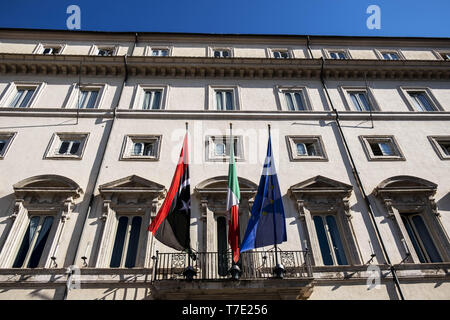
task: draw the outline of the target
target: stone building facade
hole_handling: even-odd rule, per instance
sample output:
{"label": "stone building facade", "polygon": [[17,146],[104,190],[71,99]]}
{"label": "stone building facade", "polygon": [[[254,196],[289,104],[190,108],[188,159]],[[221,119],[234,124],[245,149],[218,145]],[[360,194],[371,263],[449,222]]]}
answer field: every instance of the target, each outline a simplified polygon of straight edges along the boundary
{"label": "stone building facade", "polygon": [[[449,299],[450,225],[450,44],[449,39],[139,33],[116,33],[1,29],[0,34],[0,166],[2,173],[0,188],[0,299],[335,299]],[[240,279],[230,279],[226,235],[226,194],[230,122],[233,128],[237,170],[241,190],[240,221],[241,239],[245,232],[266,152],[269,123],[286,218],[288,241],[279,245],[278,257],[286,270],[283,279],[273,276],[274,247],[262,248],[242,256]],[[146,229],[169,189],[187,123],[189,136],[191,199],[191,245],[197,254],[194,260],[159,243]],[[197,273],[191,282],[182,275],[189,261]]]}

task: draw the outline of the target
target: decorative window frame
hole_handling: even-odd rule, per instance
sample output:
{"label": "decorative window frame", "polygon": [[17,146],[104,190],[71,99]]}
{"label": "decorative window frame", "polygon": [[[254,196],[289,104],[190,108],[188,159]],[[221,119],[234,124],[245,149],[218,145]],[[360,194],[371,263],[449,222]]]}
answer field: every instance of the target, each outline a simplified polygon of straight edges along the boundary
{"label": "decorative window frame", "polygon": [[[225,141],[225,145],[228,146],[230,142],[230,135],[223,136],[225,135],[209,135],[205,137],[205,161],[210,162],[228,162],[230,157],[228,152],[225,156],[219,156],[214,154],[215,145],[214,140],[217,138],[222,140],[226,139]],[[237,152],[235,155],[235,161],[239,162],[240,161],[245,161],[244,151],[243,136],[233,136],[234,139],[237,139],[237,143],[236,146]]]}
{"label": "decorative window frame", "polygon": [[[232,86],[214,85],[208,85],[207,87],[206,85],[207,98],[208,96],[207,101],[206,110],[220,112],[232,112],[242,110],[240,103],[241,99],[240,94],[240,87],[236,85]],[[233,93],[234,110],[217,110],[215,95],[216,90],[225,90],[232,91]]]}
{"label": "decorative window frame", "polygon": [[[288,86],[276,85],[274,88],[278,111],[279,110],[290,112],[302,112],[313,111],[312,105],[309,93],[308,86]],[[286,91],[293,92],[301,92],[305,106],[306,110],[288,110],[288,109],[284,95]]]}
{"label": "decorative window frame", "polygon": [[43,54],[44,49],[48,47],[54,48],[58,47],[59,48],[58,53],[52,55],[61,55],[67,46],[67,44],[51,43],[38,43],[32,53],[35,54]]}
{"label": "decorative window frame", "polygon": [[330,53],[331,52],[342,52],[344,53],[346,58],[344,60],[348,60],[353,59],[350,53],[350,51],[349,49],[337,48],[322,48],[322,54],[326,59],[337,60],[341,60],[343,59],[335,59],[331,58]]}
{"label": "decorative window frame", "polygon": [[[323,265],[321,252],[312,216],[315,214],[334,214],[338,225],[347,260],[350,265],[358,265],[362,264],[361,255],[357,240],[351,221],[352,217],[349,202],[353,187],[347,184],[318,175],[290,187],[288,193],[297,204],[298,217],[301,221],[306,237],[307,247],[312,249],[312,265]],[[333,267],[340,267],[338,264]]]}
{"label": "decorative window frame", "polygon": [[275,58],[273,53],[275,52],[273,51],[284,51],[288,53],[288,58],[285,59],[295,59],[295,57],[294,52],[292,48],[284,47],[268,47],[270,48],[266,48],[266,57],[272,59],[282,59],[280,58]]}
{"label": "decorative window frame", "polygon": [[79,109],[80,110],[89,110],[102,109],[103,103],[109,87],[108,84],[104,83],[100,84],[101,83],[90,83],[78,85],[78,83],[73,83],[65,101],[63,104],[63,108],[68,109],[78,109],[78,94],[79,91],[92,89],[93,90],[98,90],[98,94],[96,102],[94,108],[84,109]]}
{"label": "decorative window frame", "polygon": [[88,55],[95,56],[97,56],[100,49],[113,49],[113,53],[112,56],[117,56],[119,49],[119,45],[115,44],[93,44],[90,49],[88,53]]}
{"label": "decorative window frame", "polygon": [[150,111],[148,112],[157,111],[150,109],[146,110],[142,109],[142,105],[144,97],[145,90],[157,90],[162,91],[160,106],[160,110],[166,110],[168,105],[170,85],[141,84],[135,84],[134,92],[131,104],[129,108],[135,110]]}
{"label": "decorative window frame", "polygon": [[0,132],[0,140],[7,140],[7,142],[4,147],[3,150],[0,151],[0,160],[3,160],[6,156],[9,149],[12,144],[13,141],[17,134],[17,132]]}
{"label": "decorative window frame", "polygon": [[[58,132],[53,134],[45,152],[44,159],[55,160],[82,160],[87,143],[89,137],[89,133],[85,132],[80,133],[78,132]],[[59,149],[59,146],[62,140],[80,140],[80,146],[78,150],[77,154],[73,155],[69,154],[67,155],[61,155],[56,153],[56,150]]]}
{"label": "decorative window frame", "polygon": [[[128,135],[125,135],[124,138],[121,151],[119,161],[159,161],[160,157],[160,153],[162,142],[162,135],[140,134],[132,134]],[[135,156],[131,154],[131,151],[133,146],[134,140],[138,140],[144,142],[156,142],[155,156]]]}
{"label": "decorative window frame", "polygon": [[[404,262],[417,263],[421,263],[415,251],[401,217],[401,213],[420,213],[426,225],[436,247],[443,261],[450,262],[450,242],[440,219],[441,216],[437,208],[434,196],[437,190],[437,185],[427,180],[411,176],[396,176],[384,180],[374,189],[373,194],[383,205],[384,213],[386,217],[392,219],[395,224],[398,237],[397,246],[405,259]],[[405,248],[401,243],[400,239],[404,239],[411,255],[407,256]]]}
{"label": "decorative window frame", "polygon": [[446,54],[450,54],[450,50],[432,50],[432,52],[438,60],[445,61],[450,61],[450,59],[446,59],[441,55]]}
{"label": "decorative window frame", "polygon": [[[60,254],[67,252],[68,243],[61,244],[60,239],[66,222],[70,217],[73,210],[83,192],[77,183],[65,177],[54,175],[42,175],[25,179],[13,186],[15,197],[14,209],[9,218],[12,224],[0,255],[0,268],[11,268],[19,250],[24,235],[29,223],[29,216],[41,215],[44,216],[51,215],[55,217],[43,252],[37,268],[46,268],[55,267],[64,265],[65,254]],[[65,248],[59,248],[60,244],[65,246]]]}
{"label": "decorative window frame", "polygon": [[396,53],[399,58],[399,60],[406,60],[405,56],[403,54],[400,49],[374,49],[375,54],[379,60],[387,60],[383,58],[383,53]]}
{"label": "decorative window frame", "polygon": [[155,50],[168,50],[168,56],[172,56],[173,50],[173,45],[158,45],[154,44],[156,45],[149,45],[145,46],[144,52],[144,56],[152,56],[152,51]]}
{"label": "decorative window frame", "polygon": [[136,267],[151,268],[151,256],[154,248],[152,248],[152,240],[153,236],[151,232],[147,232],[147,228],[156,214],[161,201],[165,197],[166,190],[164,186],[138,176],[133,175],[98,186],[103,207],[102,214],[99,218],[102,222],[103,233],[99,244],[97,256],[94,263],[87,264],[99,268],[110,268],[110,264],[117,228],[119,216],[127,216],[131,217],[138,216],[142,216],[141,231],[140,229],[138,251],[136,261]]}
{"label": "decorative window frame", "polygon": [[450,155],[446,155],[442,149],[442,148],[439,143],[440,141],[444,141],[450,143],[450,136],[427,136],[433,148],[441,160],[450,160]]}
{"label": "decorative window frame", "polygon": [[415,112],[433,112],[431,111],[417,111],[413,104],[412,99],[408,92],[423,92],[427,96],[428,100],[434,109],[434,112],[443,111],[445,111],[442,106],[439,102],[434,96],[430,87],[425,87],[401,86],[400,86],[399,85],[398,90],[399,91],[401,96],[405,102],[409,110]]}
{"label": "decorative window frame", "polygon": [[350,98],[350,93],[352,92],[356,92],[365,91],[368,99],[368,101],[373,110],[372,111],[372,112],[381,111],[379,104],[376,99],[373,91],[370,87],[360,86],[338,86],[338,90],[340,93],[342,97],[344,102],[344,106],[347,111],[358,112],[371,112],[369,111],[363,111],[355,110],[355,109],[352,102]]}
{"label": "decorative window frame", "polygon": [[[402,151],[394,136],[390,135],[360,135],[359,138],[362,145],[368,161],[406,161],[406,160]],[[379,141],[383,142],[385,141],[389,141],[393,148],[395,155],[391,156],[378,156],[374,155],[371,147],[370,146],[370,142],[377,142]]]}
{"label": "decorative window frame", "polygon": [[19,109],[8,105],[10,101],[14,98],[14,94],[15,94],[18,88],[32,88],[35,90],[26,108],[32,108],[35,106],[36,102],[41,95],[47,83],[45,82],[39,82],[17,81],[11,81],[8,85],[0,98],[0,107]]}
{"label": "decorative window frame", "polygon": [[[294,162],[299,161],[328,161],[327,153],[326,152],[323,141],[321,136],[311,135],[289,135],[285,137],[290,161]],[[320,154],[316,156],[301,156],[297,155],[296,148],[296,143],[300,142],[314,143],[316,151]]]}
{"label": "decorative window frame", "polygon": [[[229,58],[235,58],[234,47],[230,46],[208,46],[207,51],[208,57],[215,58],[214,55],[214,51],[219,50],[225,50],[229,51],[230,55]],[[227,59],[225,58],[216,58],[219,59]]]}
{"label": "decorative window frame", "polygon": [[[217,252],[217,219],[218,217],[227,215],[226,205],[226,201],[228,186],[228,176],[218,176],[206,180],[198,184],[194,189],[194,193],[200,200],[200,208],[201,234],[199,241],[198,251],[209,252]],[[245,227],[248,223],[251,214],[251,210],[258,186],[249,180],[238,177],[241,198],[239,206],[239,222],[240,233],[243,238],[245,232]]]}

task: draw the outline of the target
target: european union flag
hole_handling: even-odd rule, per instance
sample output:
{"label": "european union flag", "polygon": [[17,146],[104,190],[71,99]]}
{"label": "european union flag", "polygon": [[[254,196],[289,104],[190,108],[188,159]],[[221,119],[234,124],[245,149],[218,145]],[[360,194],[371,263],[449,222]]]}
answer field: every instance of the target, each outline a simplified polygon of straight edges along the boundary
{"label": "european union flag", "polygon": [[287,240],[285,218],[284,210],[279,185],[272,153],[270,133],[269,136],[267,154],[257,193],[252,210],[251,215],[241,247],[240,253],[246,251],[256,248],[271,245],[278,244]]}

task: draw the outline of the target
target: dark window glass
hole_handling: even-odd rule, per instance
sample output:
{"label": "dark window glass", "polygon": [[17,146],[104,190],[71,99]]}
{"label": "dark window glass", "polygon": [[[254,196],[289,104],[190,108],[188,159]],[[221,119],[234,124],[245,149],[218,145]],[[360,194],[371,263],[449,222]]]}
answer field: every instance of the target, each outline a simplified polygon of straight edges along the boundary
{"label": "dark window glass", "polygon": [[141,217],[134,217],[132,221],[130,235],[129,239],[126,259],[125,263],[125,267],[130,268],[135,267],[138,247],[139,243],[139,238],[142,219]]}
{"label": "dark window glass", "polygon": [[429,257],[430,262],[442,262],[442,260],[434,243],[429,233],[421,216],[417,215],[416,215],[412,217],[412,221],[414,224],[418,234],[421,240],[425,250],[427,253]]}
{"label": "dark window glass", "polygon": [[227,238],[226,217],[218,217],[217,222],[217,238],[218,244],[217,242],[218,252],[218,272],[220,276],[226,276],[228,271],[228,263],[227,248],[228,250]]}
{"label": "dark window glass", "polygon": [[77,154],[78,151],[80,146],[80,142],[76,141],[75,140],[72,144],[70,151],[70,154],[74,155]]}
{"label": "dark window glass", "polygon": [[13,268],[21,268],[24,262],[32,241],[40,220],[40,216],[35,216],[30,219],[30,222],[23,238],[22,242],[15,260],[13,264]]}
{"label": "dark window glass", "polygon": [[316,232],[318,239],[321,252],[322,258],[324,265],[333,265],[333,261],[326,233],[324,223],[323,225],[323,220],[321,216],[314,216],[313,219],[315,226]]}
{"label": "dark window glass", "polygon": [[29,268],[34,268],[38,266],[40,258],[41,258],[46,242],[50,232],[51,227],[53,223],[53,217],[51,216],[46,216],[42,224],[41,229],[40,231],[31,255],[27,266]]}
{"label": "dark window glass", "polygon": [[65,154],[67,151],[69,147],[70,143],[70,141],[63,141],[60,146],[58,153],[61,154]]}
{"label": "dark window glass", "polygon": [[2,140],[0,140],[0,155],[2,153],[4,148],[6,144],[6,141]]}
{"label": "dark window glass", "polygon": [[326,220],[331,238],[333,245],[333,247],[337,261],[338,265],[348,265],[343,245],[341,239],[336,221],[334,216],[328,215],[326,218]]}
{"label": "dark window glass", "polygon": [[128,223],[128,218],[126,217],[120,217],[119,220],[115,239],[113,251],[110,264],[110,267],[120,267],[124,245],[125,239]]}
{"label": "dark window glass", "polygon": [[425,258],[417,240],[416,236],[408,218],[404,216],[402,216],[402,220],[404,224],[407,231],[409,237],[413,245],[415,251],[421,263],[426,263]]}
{"label": "dark window glass", "polygon": [[153,100],[152,109],[160,109],[161,93],[161,91],[154,91],[154,96]]}

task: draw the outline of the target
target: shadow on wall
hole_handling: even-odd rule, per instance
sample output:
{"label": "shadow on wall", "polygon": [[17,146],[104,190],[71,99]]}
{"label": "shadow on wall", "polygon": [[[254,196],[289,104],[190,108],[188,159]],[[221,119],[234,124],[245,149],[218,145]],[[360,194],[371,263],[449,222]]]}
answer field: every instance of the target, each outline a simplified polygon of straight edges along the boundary
{"label": "shadow on wall", "polygon": [[436,201],[438,209],[439,210],[447,211],[450,212],[450,192],[447,193],[447,194],[437,201]]}

